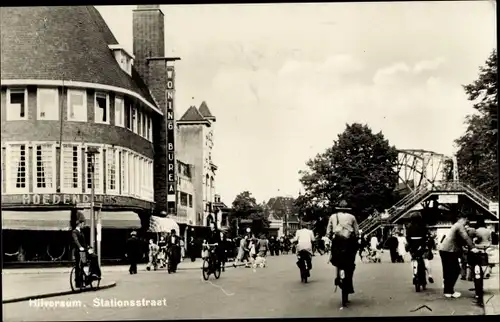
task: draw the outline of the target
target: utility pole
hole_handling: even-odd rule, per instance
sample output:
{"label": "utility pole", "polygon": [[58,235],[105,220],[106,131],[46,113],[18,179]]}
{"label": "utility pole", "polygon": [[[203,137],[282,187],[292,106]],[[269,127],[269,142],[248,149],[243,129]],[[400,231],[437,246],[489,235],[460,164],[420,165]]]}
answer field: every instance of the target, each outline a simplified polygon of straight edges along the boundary
{"label": "utility pole", "polygon": [[[90,156],[91,184],[91,207],[90,230],[91,228],[90,235],[90,244],[93,250],[96,250],[95,243],[96,231],[95,208],[95,163],[96,155],[99,154],[99,150],[95,147],[87,147],[87,155]],[[98,246],[99,250],[98,254],[99,264],[100,266],[100,230],[99,232],[99,244]],[[99,224],[100,226],[100,219]]]}

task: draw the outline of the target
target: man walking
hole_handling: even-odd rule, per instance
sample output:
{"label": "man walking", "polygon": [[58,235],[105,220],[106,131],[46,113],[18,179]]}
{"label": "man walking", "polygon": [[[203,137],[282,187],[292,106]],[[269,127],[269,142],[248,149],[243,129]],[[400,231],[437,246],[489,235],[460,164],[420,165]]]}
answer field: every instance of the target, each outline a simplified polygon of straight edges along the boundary
{"label": "man walking", "polygon": [[126,255],[129,261],[130,265],[130,266],[129,270],[130,274],[137,274],[137,264],[140,259],[141,253],[141,248],[140,241],[137,237],[137,233],[136,231],[132,231],[131,233],[131,237],[127,240],[126,247]]}
{"label": "man walking", "polygon": [[83,272],[83,266],[86,261],[86,251],[87,245],[82,230],[85,222],[85,218],[82,212],[78,210],[77,215],[76,227],[72,232],[72,244],[74,253],[75,263],[75,286],[78,288],[82,286]]}
{"label": "man walking", "polygon": [[169,238],[167,245],[168,255],[168,259],[171,266],[171,272],[175,273],[178,265],[180,261],[180,240],[179,236],[177,236],[175,229],[172,229]]}

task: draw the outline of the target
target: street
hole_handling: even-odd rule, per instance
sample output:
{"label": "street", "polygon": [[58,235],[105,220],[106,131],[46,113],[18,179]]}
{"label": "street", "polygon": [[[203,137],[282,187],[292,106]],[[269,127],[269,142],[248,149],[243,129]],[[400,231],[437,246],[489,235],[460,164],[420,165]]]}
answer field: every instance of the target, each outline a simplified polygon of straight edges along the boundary
{"label": "street", "polygon": [[[208,283],[201,279],[201,272],[197,270],[180,271],[173,275],[168,275],[165,271],[151,272],[140,271],[138,275],[130,275],[124,272],[115,273],[113,278],[119,284],[115,287],[97,292],[92,292],[46,299],[44,301],[58,301],[77,300],[82,302],[82,308],[37,308],[27,302],[8,304],[3,305],[5,321],[109,320],[207,318],[295,317],[327,317],[445,315],[482,315],[484,310],[473,304],[472,295],[468,290],[470,283],[458,280],[456,289],[464,295],[459,299],[447,299],[443,297],[441,286],[441,270],[439,256],[433,262],[435,284],[430,285],[428,291],[416,293],[411,282],[411,270],[408,263],[402,264],[391,264],[385,253],[381,264],[358,263],[355,274],[355,293],[352,297],[350,307],[340,311],[340,289],[334,294],[333,279],[333,267],[327,263],[327,256],[316,255],[313,259],[313,268],[309,284],[301,284],[294,254],[268,258],[268,267],[255,270],[243,268],[228,268],[218,281],[212,275]],[[96,307],[93,303],[109,300],[127,300],[142,301],[142,299],[162,302],[161,306],[135,307]],[[411,312],[426,304],[432,311],[424,308]]]}

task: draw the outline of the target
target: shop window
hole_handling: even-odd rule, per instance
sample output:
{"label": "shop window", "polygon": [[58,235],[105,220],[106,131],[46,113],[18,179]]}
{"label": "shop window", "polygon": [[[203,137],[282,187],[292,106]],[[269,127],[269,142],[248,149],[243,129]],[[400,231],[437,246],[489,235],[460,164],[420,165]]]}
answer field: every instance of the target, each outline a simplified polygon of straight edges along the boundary
{"label": "shop window", "polygon": [[77,145],[65,144],[63,145],[62,170],[63,188],[64,192],[77,192],[81,187],[80,181],[81,175],[81,148]]}
{"label": "shop window", "polygon": [[59,94],[57,88],[37,88],[37,120],[59,120]]}
{"label": "shop window", "polygon": [[26,88],[21,89],[7,89],[7,121],[22,120],[27,120],[28,118],[27,105],[28,107],[28,93]]}
{"label": "shop window", "polygon": [[6,153],[7,157],[7,175],[8,175],[6,179],[7,183],[7,189],[9,193],[24,193],[28,192],[28,182],[29,178],[28,167],[27,146],[24,144],[12,144],[7,147]]}
{"label": "shop window", "polygon": [[95,115],[94,113],[95,121],[96,123],[109,124],[109,102],[108,95],[104,93],[96,93],[95,96]]}
{"label": "shop window", "polygon": [[67,118],[69,121],[80,122],[87,122],[87,95],[86,90],[81,90],[69,89],[68,91],[67,112]]}
{"label": "shop window", "polygon": [[34,152],[34,176],[35,180],[34,185],[34,191],[41,192],[52,192],[55,188],[55,145],[51,144],[41,144],[35,145]]}

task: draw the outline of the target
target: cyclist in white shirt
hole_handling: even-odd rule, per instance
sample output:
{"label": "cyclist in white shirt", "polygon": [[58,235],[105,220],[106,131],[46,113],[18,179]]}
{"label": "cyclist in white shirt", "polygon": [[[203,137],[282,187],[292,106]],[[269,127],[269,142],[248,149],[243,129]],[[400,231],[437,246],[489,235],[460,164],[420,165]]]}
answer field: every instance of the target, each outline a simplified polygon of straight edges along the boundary
{"label": "cyclist in white shirt", "polygon": [[307,228],[305,223],[301,221],[301,229],[296,231],[296,234],[292,241],[296,243],[297,255],[305,256],[307,265],[309,272],[312,268],[312,252],[313,244],[315,237],[313,231]]}

